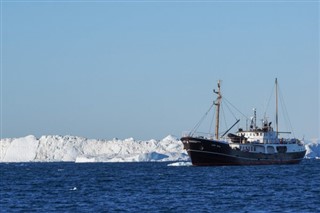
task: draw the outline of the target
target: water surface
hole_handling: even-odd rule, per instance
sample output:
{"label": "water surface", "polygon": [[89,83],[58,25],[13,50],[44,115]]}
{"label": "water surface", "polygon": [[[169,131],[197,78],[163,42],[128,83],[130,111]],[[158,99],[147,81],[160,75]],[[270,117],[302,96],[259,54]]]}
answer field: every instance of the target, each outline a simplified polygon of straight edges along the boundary
{"label": "water surface", "polygon": [[301,164],[295,165],[253,166],[196,167],[190,166],[166,166],[170,163],[89,163],[85,164],[67,163],[20,163],[0,164],[0,198],[1,212],[31,211],[36,212],[88,212],[117,212],[203,212],[320,212],[320,160],[303,160]]}

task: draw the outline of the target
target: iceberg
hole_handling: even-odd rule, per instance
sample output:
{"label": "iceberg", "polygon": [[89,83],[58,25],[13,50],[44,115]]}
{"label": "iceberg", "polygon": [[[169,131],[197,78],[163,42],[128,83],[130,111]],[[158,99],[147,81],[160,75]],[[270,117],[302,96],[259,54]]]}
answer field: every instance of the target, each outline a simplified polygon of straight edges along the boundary
{"label": "iceberg", "polygon": [[79,163],[102,162],[145,162],[182,161],[188,161],[189,157],[183,147],[182,143],[176,138],[170,135],[161,140],[156,140],[152,139],[147,141],[141,141],[130,138],[123,140],[116,139],[108,140],[104,140],[88,139],[83,137],[50,135],[43,136],[38,139],[34,136],[30,135],[22,138],[15,138],[1,139],[0,144],[0,162],[74,162]]}
{"label": "iceberg", "polygon": [[309,142],[305,145],[306,149],[306,153],[305,158],[312,159],[310,158],[315,159],[320,159],[320,139],[316,140],[314,140],[310,142]]}

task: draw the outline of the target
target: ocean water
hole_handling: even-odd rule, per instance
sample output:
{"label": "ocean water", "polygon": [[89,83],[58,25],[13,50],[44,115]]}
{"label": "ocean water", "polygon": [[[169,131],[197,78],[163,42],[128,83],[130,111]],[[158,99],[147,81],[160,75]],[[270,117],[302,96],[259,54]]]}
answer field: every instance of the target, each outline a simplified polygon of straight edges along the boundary
{"label": "ocean water", "polygon": [[68,163],[22,163],[0,164],[0,212],[125,212],[320,212],[320,160],[303,160],[299,165],[249,166],[197,167],[189,166],[168,166],[169,163],[88,163],[84,164]]}

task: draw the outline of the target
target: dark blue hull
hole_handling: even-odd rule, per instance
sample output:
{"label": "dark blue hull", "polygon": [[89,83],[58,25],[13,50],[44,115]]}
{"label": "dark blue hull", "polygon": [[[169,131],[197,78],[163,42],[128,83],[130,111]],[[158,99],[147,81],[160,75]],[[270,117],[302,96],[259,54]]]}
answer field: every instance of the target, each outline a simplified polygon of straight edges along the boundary
{"label": "dark blue hull", "polygon": [[289,153],[275,153],[271,154],[263,153],[247,152],[239,150],[233,149],[226,143],[220,141],[204,139],[204,138],[187,137],[183,137],[181,140],[191,159],[193,165],[200,166],[238,165],[260,165],[283,164],[296,164],[300,162],[304,157],[306,151],[295,152]]}

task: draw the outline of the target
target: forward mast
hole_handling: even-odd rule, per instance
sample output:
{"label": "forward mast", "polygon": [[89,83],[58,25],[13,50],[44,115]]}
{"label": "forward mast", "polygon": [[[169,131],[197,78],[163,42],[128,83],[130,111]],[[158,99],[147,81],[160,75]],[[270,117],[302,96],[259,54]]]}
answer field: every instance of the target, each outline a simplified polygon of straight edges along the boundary
{"label": "forward mast", "polygon": [[218,84],[218,91],[214,90],[214,94],[215,92],[218,96],[215,102],[216,108],[216,118],[215,131],[215,136],[217,141],[219,138],[219,118],[220,108],[222,96],[221,93],[220,85],[221,81],[219,79]]}

